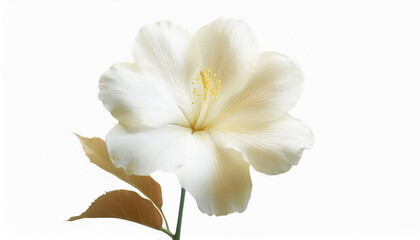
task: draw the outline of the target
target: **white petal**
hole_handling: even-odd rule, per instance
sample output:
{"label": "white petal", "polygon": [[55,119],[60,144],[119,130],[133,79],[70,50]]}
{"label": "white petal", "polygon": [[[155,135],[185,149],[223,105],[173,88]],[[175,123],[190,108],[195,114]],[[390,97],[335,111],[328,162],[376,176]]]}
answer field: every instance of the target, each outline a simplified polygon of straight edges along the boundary
{"label": "white petal", "polygon": [[273,52],[266,52],[259,55],[255,71],[251,76],[249,82],[241,92],[228,101],[230,105],[217,114],[223,117],[220,117],[209,125],[217,125],[218,128],[228,127],[236,123],[251,125],[265,121],[272,121],[278,119],[295,105],[301,94],[303,80],[303,76],[299,67],[289,58],[283,55]]}
{"label": "white petal", "polygon": [[192,82],[199,66],[199,57],[195,45],[191,44],[192,36],[188,31],[183,28],[168,21],[162,21],[157,23],[147,25],[141,28],[136,38],[133,53],[135,61],[139,66],[149,65],[155,69],[161,76],[161,78],[169,87],[178,104],[190,119],[192,121],[191,103],[192,87]]}
{"label": "white petal", "polygon": [[257,43],[252,31],[246,23],[240,20],[228,19],[219,19],[199,29],[193,39],[199,47],[201,55],[201,62],[203,70],[209,68],[212,74],[216,74],[218,80],[221,80],[220,100],[240,91],[246,83],[249,68],[255,60],[258,54],[258,50]]}
{"label": "white petal", "polygon": [[188,157],[188,153],[192,140],[191,129],[173,125],[163,126],[159,128],[143,129],[137,132],[127,132],[122,125],[118,124],[107,134],[106,142],[110,158],[117,167],[122,167],[130,173],[141,175],[148,175],[157,170],[161,170],[170,172],[174,172],[177,167]]}
{"label": "white petal", "polygon": [[257,171],[271,175],[279,174],[288,171],[292,166],[297,164],[300,159],[304,149],[309,149],[313,144],[313,135],[309,127],[301,121],[293,118],[287,114],[278,121],[263,125],[256,125],[251,128],[245,129],[236,129],[235,131],[225,132],[211,131],[216,143],[224,147],[232,148],[243,153],[245,160],[251,164]]}
{"label": "white petal", "polygon": [[140,68],[133,64],[127,63],[115,64],[106,72],[102,76],[99,83],[99,98],[110,112],[117,119],[126,127],[134,130],[138,128],[143,124],[148,126],[155,127],[170,123],[181,125],[189,125],[185,117],[168,91],[167,87],[163,85],[157,80],[158,76],[149,69],[145,68]]}
{"label": "white petal", "polygon": [[210,215],[225,215],[234,212],[243,212],[246,208],[251,194],[252,186],[249,170],[249,164],[243,160],[242,154],[231,149],[223,148],[215,145],[207,132],[195,132],[193,135],[195,138],[194,146],[189,151],[190,160],[177,170],[177,175],[181,185],[196,199],[198,207],[201,211]]}

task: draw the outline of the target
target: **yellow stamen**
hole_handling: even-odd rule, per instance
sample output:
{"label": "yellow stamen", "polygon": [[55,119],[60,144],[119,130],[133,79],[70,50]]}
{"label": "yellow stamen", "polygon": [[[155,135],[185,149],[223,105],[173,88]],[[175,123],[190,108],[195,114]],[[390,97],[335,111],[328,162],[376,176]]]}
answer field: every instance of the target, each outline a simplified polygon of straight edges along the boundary
{"label": "yellow stamen", "polygon": [[221,84],[221,80],[217,80],[216,78],[216,74],[212,75],[209,68],[208,69],[202,70],[200,72],[199,76],[194,79],[192,83],[194,85],[193,94],[197,96],[200,101],[205,102],[208,98],[209,100],[210,98],[213,103],[218,100]]}

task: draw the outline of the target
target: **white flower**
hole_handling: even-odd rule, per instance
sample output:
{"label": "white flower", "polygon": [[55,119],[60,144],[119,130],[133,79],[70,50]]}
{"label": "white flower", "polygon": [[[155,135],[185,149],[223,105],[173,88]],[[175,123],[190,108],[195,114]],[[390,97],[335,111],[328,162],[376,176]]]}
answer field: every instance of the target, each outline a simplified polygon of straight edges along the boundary
{"label": "white flower", "polygon": [[133,53],[135,63],[117,63],[101,76],[99,97],[103,104],[119,122],[108,134],[106,141],[110,156],[116,166],[122,167],[132,174],[148,175],[157,170],[176,173],[180,183],[196,200],[200,210],[210,215],[223,215],[234,212],[243,212],[247,207],[252,187],[248,165],[260,172],[271,175],[283,173],[298,163],[304,149],[310,148],[313,143],[313,136],[308,126],[286,113],[297,103],[302,87],[302,74],[298,66],[286,56],[273,52],[258,53],[256,41],[250,28],[241,20],[219,19],[203,27],[194,35],[179,26],[166,21],[148,25],[141,28],[136,38]]}

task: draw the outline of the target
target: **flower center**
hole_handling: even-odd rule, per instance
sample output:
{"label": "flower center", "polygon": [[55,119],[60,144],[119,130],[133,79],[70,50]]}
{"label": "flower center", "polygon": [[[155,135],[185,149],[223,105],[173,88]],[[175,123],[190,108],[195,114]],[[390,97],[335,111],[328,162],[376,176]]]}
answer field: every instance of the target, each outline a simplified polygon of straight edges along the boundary
{"label": "flower center", "polygon": [[[208,109],[210,105],[218,100],[221,86],[221,80],[216,79],[216,74],[212,74],[209,68],[205,69],[206,70],[201,70],[198,76],[192,81],[193,87],[193,93],[201,102],[200,111],[195,119],[196,119],[192,127],[194,131],[202,131],[205,127],[205,117]],[[193,100],[192,104],[196,103]]]}
{"label": "flower center", "polygon": [[201,102],[204,102],[209,99],[214,103],[218,99],[221,85],[221,80],[217,80],[216,78],[216,74],[212,75],[210,69],[208,68],[204,70],[201,70],[199,76],[194,79],[192,83],[194,85],[193,94],[196,95]]}

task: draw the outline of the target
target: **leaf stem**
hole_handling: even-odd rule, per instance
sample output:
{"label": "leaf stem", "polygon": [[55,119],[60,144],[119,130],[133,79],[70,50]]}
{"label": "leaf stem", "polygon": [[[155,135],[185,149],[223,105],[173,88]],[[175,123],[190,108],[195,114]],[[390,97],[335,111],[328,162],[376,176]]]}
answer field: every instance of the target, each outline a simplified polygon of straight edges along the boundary
{"label": "leaf stem", "polygon": [[183,187],[181,190],[181,195],[179,208],[178,217],[177,226],[175,234],[173,237],[173,240],[180,240],[181,229],[182,219],[184,205],[185,195],[185,190]]}
{"label": "leaf stem", "polygon": [[175,236],[169,231],[169,229],[162,228],[159,230],[165,233],[172,238]]}
{"label": "leaf stem", "polygon": [[166,218],[161,208],[158,208],[158,209],[162,216],[164,220],[166,227],[166,228],[170,233],[170,229]]}

